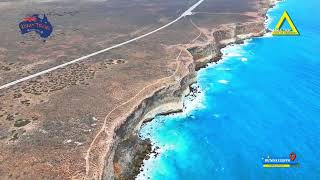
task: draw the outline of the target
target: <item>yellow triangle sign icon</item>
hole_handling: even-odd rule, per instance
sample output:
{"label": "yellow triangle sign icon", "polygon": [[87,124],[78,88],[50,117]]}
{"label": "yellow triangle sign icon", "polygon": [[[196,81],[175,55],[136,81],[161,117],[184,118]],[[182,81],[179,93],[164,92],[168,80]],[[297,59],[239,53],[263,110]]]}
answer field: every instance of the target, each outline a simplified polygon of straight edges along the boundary
{"label": "yellow triangle sign icon", "polygon": [[[291,35],[295,36],[299,35],[299,33],[297,29],[291,19],[288,13],[286,12],[288,11],[284,11],[284,12],[276,26],[275,30],[272,33],[272,35],[279,36],[284,36]],[[291,30],[281,30],[282,25],[284,24],[285,20],[289,23]]]}

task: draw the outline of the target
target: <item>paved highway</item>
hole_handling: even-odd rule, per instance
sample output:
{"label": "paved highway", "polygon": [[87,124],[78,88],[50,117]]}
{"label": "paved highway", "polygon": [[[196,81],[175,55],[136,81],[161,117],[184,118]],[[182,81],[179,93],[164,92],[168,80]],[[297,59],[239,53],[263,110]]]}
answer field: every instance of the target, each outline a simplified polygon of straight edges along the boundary
{"label": "paved highway", "polygon": [[161,27],[143,35],[137,37],[124,42],[95,52],[81,57],[77,59],[59,65],[45,70],[39,72],[22,78],[8,83],[0,86],[0,90],[3,89],[7,88],[14,85],[31,79],[42,75],[66,66],[76,63],[94,56],[105,52],[125,45],[138,40],[145,37],[155,33],[173,24],[181,19],[186,16],[191,15],[192,15],[192,10],[193,10],[203,2],[205,0],[199,0],[199,1],[188,9],[177,18],[176,19]]}

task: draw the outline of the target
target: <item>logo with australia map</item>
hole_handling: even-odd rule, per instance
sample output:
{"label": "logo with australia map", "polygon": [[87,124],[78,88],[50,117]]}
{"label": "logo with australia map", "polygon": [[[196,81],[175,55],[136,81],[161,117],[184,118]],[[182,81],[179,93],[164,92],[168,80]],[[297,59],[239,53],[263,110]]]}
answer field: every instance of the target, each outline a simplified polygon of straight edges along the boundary
{"label": "logo with australia map", "polygon": [[22,22],[19,23],[19,27],[21,32],[21,34],[26,34],[33,31],[37,33],[41,38],[48,38],[51,34],[53,30],[53,27],[49,21],[45,14],[41,18],[39,14],[33,14],[35,15],[25,17]]}

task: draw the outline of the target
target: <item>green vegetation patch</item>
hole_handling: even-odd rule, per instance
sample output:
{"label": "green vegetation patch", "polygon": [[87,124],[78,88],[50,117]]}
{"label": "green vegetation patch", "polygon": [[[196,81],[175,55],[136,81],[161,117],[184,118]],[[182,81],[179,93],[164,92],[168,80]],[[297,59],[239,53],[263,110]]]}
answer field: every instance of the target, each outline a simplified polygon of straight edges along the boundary
{"label": "green vegetation patch", "polygon": [[19,120],[15,121],[14,126],[17,127],[21,127],[26,125],[30,123],[31,121],[27,119],[17,119]]}

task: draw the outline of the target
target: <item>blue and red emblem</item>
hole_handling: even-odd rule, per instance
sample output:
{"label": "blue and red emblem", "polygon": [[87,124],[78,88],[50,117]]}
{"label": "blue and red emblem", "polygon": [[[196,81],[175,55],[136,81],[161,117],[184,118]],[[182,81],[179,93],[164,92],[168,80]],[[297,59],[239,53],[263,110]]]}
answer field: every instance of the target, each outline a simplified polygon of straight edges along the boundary
{"label": "blue and red emblem", "polygon": [[25,17],[22,22],[19,23],[19,27],[21,32],[21,34],[25,34],[34,31],[38,34],[39,34],[41,38],[46,38],[50,36],[53,30],[53,27],[46,16],[47,15],[43,15],[43,18],[41,18],[40,19],[39,14],[33,14],[35,15]]}

